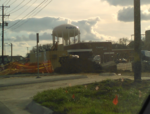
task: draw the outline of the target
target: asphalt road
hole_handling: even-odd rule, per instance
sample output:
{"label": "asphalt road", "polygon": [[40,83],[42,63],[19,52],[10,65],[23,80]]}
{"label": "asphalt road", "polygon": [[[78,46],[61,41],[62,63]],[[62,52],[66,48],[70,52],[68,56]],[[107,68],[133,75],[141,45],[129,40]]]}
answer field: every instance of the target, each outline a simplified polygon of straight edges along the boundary
{"label": "asphalt road", "polygon": [[0,103],[0,114],[13,114],[10,109],[1,102]]}
{"label": "asphalt road", "polygon": [[[28,84],[10,86],[0,87],[0,114],[12,114],[12,113],[17,114],[30,114],[25,108],[32,100],[33,96],[37,94],[39,92],[41,92],[45,90],[53,89],[57,89],[57,88],[77,85],[87,84],[95,82],[97,82],[108,79],[114,79],[125,78],[132,79],[133,81],[133,76],[100,76],[97,74],[92,74],[88,75],[87,73],[87,77],[89,78],[76,79],[62,80],[53,81],[49,82],[47,80],[47,82]],[[14,84],[19,82],[28,81],[35,80],[35,79],[37,77],[24,77],[20,78],[16,77],[18,78],[8,78],[0,79],[0,84],[6,85],[12,83]],[[39,79],[36,79],[37,81],[43,80],[53,79],[57,77],[58,78],[67,77],[65,76],[58,76],[52,77],[48,76],[50,77],[43,77]],[[142,77],[142,79],[150,79],[150,77]],[[77,76],[79,75],[75,75],[73,76]],[[3,110],[3,113],[2,112]],[[11,112],[8,112],[9,111]]]}

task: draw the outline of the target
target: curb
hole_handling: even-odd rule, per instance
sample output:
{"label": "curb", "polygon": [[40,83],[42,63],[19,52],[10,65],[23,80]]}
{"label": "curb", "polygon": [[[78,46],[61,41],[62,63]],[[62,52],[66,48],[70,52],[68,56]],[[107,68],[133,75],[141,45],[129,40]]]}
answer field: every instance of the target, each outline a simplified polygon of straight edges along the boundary
{"label": "curb", "polygon": [[[37,76],[38,74],[18,74],[16,75],[1,75],[0,78],[5,78],[16,77],[20,77],[33,76]],[[47,73],[43,74],[39,74],[41,76],[52,76],[57,74],[55,73]]]}
{"label": "curb", "polygon": [[99,76],[116,76],[116,73],[100,73]]}
{"label": "curb", "polygon": [[0,87],[5,87],[12,86],[21,85],[32,84],[37,83],[50,82],[60,81],[65,80],[78,79],[85,78],[89,78],[86,76],[83,75],[79,76],[72,76],[59,78],[51,79],[39,80],[28,82],[21,82],[13,84],[0,84]]}
{"label": "curb", "polygon": [[6,105],[1,102],[0,103],[0,113],[3,114],[14,114]]}
{"label": "curb", "polygon": [[50,109],[40,105],[40,104],[37,103],[33,101],[30,103],[29,103],[25,109],[31,113],[34,114],[53,114],[53,111]]}

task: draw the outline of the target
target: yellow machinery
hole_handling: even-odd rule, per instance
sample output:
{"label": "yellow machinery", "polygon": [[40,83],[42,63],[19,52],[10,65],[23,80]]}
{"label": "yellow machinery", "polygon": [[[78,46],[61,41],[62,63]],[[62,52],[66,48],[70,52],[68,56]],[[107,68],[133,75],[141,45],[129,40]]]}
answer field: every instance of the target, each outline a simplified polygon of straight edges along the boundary
{"label": "yellow machinery", "polygon": [[[58,42],[56,42],[56,44],[52,46],[51,51],[39,52],[39,63],[42,63],[49,60],[50,61],[51,61],[53,68],[54,69],[61,66],[61,64],[59,62],[59,57],[64,56],[68,56],[68,52],[65,50],[66,51],[63,50],[59,51],[60,49],[58,51]],[[30,53],[30,58],[29,62],[32,63],[37,63],[37,53]]]}

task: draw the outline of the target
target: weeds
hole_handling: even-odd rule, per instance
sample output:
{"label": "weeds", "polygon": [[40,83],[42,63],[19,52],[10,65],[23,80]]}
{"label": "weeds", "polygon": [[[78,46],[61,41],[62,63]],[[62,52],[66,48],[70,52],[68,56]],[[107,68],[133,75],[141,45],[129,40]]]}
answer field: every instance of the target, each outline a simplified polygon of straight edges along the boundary
{"label": "weeds", "polygon": [[[144,81],[140,84],[134,85],[133,81],[132,81],[128,79],[123,79],[123,82],[120,78],[120,80],[107,80],[100,82],[95,82],[95,83],[84,86],[84,85],[79,86],[75,86],[63,88],[61,88],[54,90],[50,90],[39,93],[35,96],[34,95],[34,100],[42,105],[52,109],[54,111],[58,112],[62,112],[62,114],[136,114],[141,108],[142,104],[149,93],[150,81]],[[113,101],[116,96],[117,94],[117,99],[118,101],[116,105],[113,104]],[[97,87],[99,89],[94,89]]]}

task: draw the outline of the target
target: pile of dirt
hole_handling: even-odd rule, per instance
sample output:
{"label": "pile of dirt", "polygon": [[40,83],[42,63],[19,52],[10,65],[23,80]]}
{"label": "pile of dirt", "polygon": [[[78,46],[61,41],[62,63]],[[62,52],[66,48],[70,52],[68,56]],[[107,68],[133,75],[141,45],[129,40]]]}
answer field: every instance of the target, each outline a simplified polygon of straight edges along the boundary
{"label": "pile of dirt", "polygon": [[71,58],[68,57],[64,58],[60,58],[59,63],[60,61],[61,67],[56,68],[55,71],[57,73],[64,74],[79,73],[101,73],[102,71],[102,67],[101,65],[87,59],[75,58]]}

